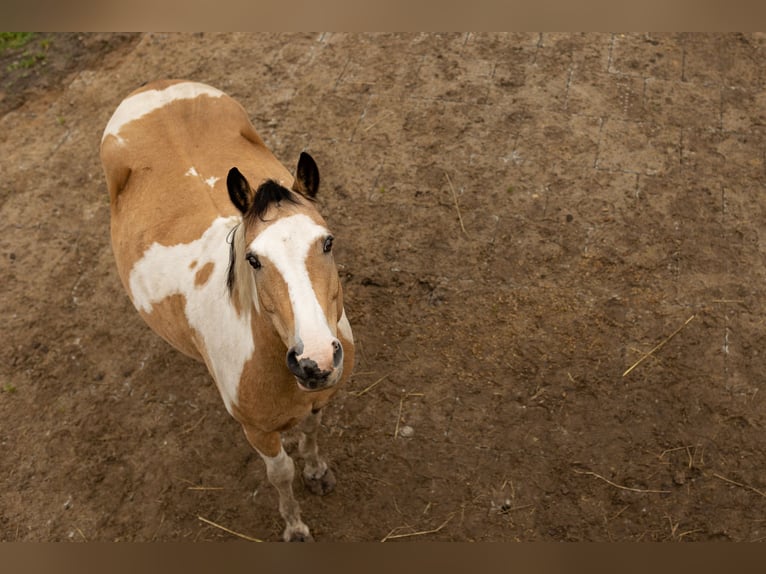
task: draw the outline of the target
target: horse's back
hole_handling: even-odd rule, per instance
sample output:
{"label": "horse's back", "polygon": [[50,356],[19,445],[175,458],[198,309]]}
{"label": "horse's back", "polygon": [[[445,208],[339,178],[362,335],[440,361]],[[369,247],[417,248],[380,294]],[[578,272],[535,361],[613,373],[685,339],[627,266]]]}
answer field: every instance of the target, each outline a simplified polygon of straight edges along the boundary
{"label": "horse's back", "polygon": [[219,90],[200,83],[175,80],[162,80],[142,87],[125,98],[115,111],[105,129],[101,144],[101,157],[110,196],[112,245],[120,277],[134,304],[153,329],[181,351],[198,359],[206,359],[199,343],[201,325],[195,325],[188,302],[192,295],[197,301],[193,310],[207,306],[206,313],[219,315],[226,312],[222,295],[227,259],[226,234],[236,223],[238,213],[228,197],[226,178],[229,169],[235,166],[256,181],[269,178],[292,181],[292,176],[274,157],[254,130],[244,109],[234,100]]}
{"label": "horse's back", "polygon": [[102,137],[101,156],[110,195],[113,246],[121,276],[125,275],[142,254],[155,242],[164,245],[190,242],[202,236],[216,218],[236,215],[237,211],[229,200],[226,188],[226,176],[230,168],[236,166],[247,176],[256,181],[266,179],[291,180],[292,176],[274,157],[254,130],[244,109],[233,99],[216,89],[201,83],[176,80],[161,80],[144,86],[125,98],[111,117]]}

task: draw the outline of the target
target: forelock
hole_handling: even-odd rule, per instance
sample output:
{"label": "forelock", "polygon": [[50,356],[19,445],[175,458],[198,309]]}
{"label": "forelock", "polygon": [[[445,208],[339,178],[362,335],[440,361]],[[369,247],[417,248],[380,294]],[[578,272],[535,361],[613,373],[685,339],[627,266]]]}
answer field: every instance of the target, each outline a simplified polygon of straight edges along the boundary
{"label": "forelock", "polygon": [[257,220],[263,221],[266,213],[271,205],[278,205],[283,202],[299,205],[300,201],[298,194],[281,185],[277,182],[271,179],[262,183],[257,189],[254,195],[253,201],[245,217],[248,222],[253,223]]}

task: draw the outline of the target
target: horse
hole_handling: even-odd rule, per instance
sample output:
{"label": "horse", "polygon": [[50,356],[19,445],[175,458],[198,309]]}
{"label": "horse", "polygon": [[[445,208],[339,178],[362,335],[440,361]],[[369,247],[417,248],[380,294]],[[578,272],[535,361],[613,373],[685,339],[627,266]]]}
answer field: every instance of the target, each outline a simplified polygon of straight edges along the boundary
{"label": "horse", "polygon": [[151,329],[180,352],[205,364],[229,414],[241,425],[247,440],[265,462],[268,480],[277,489],[285,541],[312,541],[310,530],[303,521],[293,490],[295,463],[283,446],[282,433],[295,427],[299,428],[298,453],[304,462],[302,477],[309,492],[324,495],[334,490],[335,476],[318,450],[317,437],[323,409],[353,373],[354,339],[344,308],[343,293],[333,255],[333,236],[315,204],[320,181],[316,161],[305,151],[300,154],[294,176],[276,158],[256,132],[243,106],[217,88],[187,80],[159,80],[138,88],[120,103],[106,125],[99,148],[110,200],[111,243],[119,277],[134,307]]}

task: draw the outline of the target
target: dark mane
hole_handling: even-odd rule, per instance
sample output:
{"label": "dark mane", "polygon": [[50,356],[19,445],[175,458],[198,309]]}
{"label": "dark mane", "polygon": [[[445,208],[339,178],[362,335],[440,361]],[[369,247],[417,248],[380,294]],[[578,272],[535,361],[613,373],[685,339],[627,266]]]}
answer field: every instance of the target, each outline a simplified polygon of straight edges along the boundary
{"label": "dark mane", "polygon": [[236,267],[236,255],[235,236],[240,224],[238,224],[227,234],[227,242],[229,245],[229,263],[227,271],[227,286],[230,296],[233,291],[236,274],[235,265]]}
{"label": "dark mane", "polygon": [[267,180],[258,187],[254,195],[253,201],[246,215],[246,219],[253,220],[257,218],[263,221],[264,216],[270,205],[279,203],[283,201],[295,204],[299,204],[298,195],[273,180]]}

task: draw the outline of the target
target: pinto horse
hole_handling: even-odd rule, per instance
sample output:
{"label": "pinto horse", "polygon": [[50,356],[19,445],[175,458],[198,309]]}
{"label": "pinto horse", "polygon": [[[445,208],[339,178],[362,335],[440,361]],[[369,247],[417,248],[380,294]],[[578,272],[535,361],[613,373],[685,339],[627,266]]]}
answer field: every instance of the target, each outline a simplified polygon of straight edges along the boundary
{"label": "pinto horse", "polygon": [[101,156],[111,203],[111,240],[119,276],[134,306],[148,325],[175,348],[206,365],[230,414],[240,423],[250,444],[265,461],[268,479],[278,491],[280,512],[286,523],[285,541],[311,540],[310,530],[303,522],[292,488],[295,464],[283,447],[280,433],[299,425],[298,452],[304,460],[303,479],[311,493],[326,494],[335,487],[334,475],[318,451],[317,436],[323,408],[352,372],[354,353],[353,335],[343,307],[342,290],[332,252],[333,237],[313,202],[319,187],[319,172],[312,157],[301,153],[294,178],[265,146],[241,105],[218,89],[190,81],[166,80],[144,85],[122,101],[107,124],[101,142]]}

